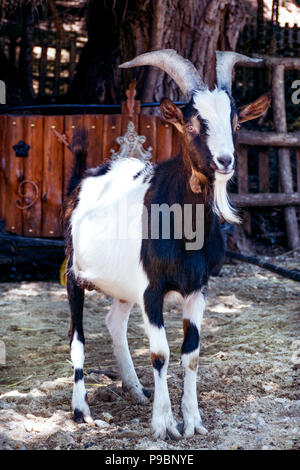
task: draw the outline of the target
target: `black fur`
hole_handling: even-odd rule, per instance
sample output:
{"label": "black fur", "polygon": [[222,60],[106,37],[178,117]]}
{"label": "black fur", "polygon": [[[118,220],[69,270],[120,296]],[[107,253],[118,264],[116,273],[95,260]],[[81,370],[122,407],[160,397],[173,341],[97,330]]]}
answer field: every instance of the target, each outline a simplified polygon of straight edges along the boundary
{"label": "black fur", "polygon": [[181,353],[183,354],[187,354],[195,350],[199,347],[199,342],[200,338],[199,333],[196,326],[192,323],[190,323],[187,328],[186,334],[182,347]]}
{"label": "black fur", "polygon": [[86,165],[88,144],[88,133],[86,129],[80,128],[74,132],[72,144],[72,151],[74,155],[75,159],[71,177],[68,185],[67,192],[68,197],[72,192],[79,184],[83,176],[86,169]]}
{"label": "black fur", "polygon": [[75,375],[74,379],[76,383],[77,382],[81,380],[83,380],[83,369],[75,369]]}
{"label": "black fur", "polygon": [[[80,287],[75,280],[73,272],[69,268],[67,276],[67,290],[71,315],[71,321],[70,342],[71,344],[75,331],[77,332],[79,341],[81,341],[84,346],[85,341],[82,322],[82,318],[84,301],[84,288]],[[68,264],[69,267],[72,261],[70,258]]]}
{"label": "black fur", "polygon": [[82,410],[81,412],[79,409],[75,408],[74,413],[74,421],[77,423],[83,423],[84,421]]}
{"label": "black fur", "polygon": [[[170,206],[178,202],[182,207],[185,203],[196,204],[205,203],[204,236],[204,245],[201,250],[185,250],[185,238],[178,240],[173,238],[167,239],[160,238],[156,240],[149,237],[142,240],[141,261],[151,284],[146,291],[144,297],[145,303],[149,304],[154,301],[154,293],[163,295],[170,290],[175,290],[186,296],[198,290],[207,283],[211,271],[221,262],[224,255],[224,243],[219,224],[218,218],[213,212],[210,204],[204,200],[201,194],[193,194],[186,180],[183,176],[185,170],[181,157],[177,157],[167,161],[157,167],[151,180],[151,185],[145,197],[145,205],[148,209],[149,221],[149,228],[151,217],[151,205],[166,203]],[[150,317],[158,316],[156,308],[154,313],[149,313]],[[151,294],[152,299],[147,300]],[[154,324],[158,324],[157,318]],[[171,236],[173,231],[171,226]]]}
{"label": "black fur", "polygon": [[[224,260],[225,252],[224,242],[220,228],[219,220],[212,210],[213,200],[212,186],[214,178],[214,170],[211,166],[212,157],[206,144],[206,126],[199,116],[201,130],[199,134],[187,137],[183,136],[183,149],[181,154],[154,167],[153,174],[150,181],[150,187],[145,196],[144,203],[148,211],[148,237],[143,237],[141,251],[141,260],[149,281],[149,285],[144,294],[145,309],[151,322],[159,327],[163,325],[163,317],[162,313],[163,297],[168,291],[175,290],[185,297],[207,285],[208,279],[212,271],[219,270]],[[150,230],[151,212],[153,204],[157,205],[166,204],[170,207],[174,204],[179,204],[182,208],[186,204],[190,204],[195,208],[197,204],[204,204],[204,246],[198,250],[186,250],[185,244],[187,240],[174,238],[174,219],[171,218],[171,239],[163,239],[161,235],[161,225],[159,229],[159,239],[152,239]],[[206,188],[203,192],[197,193],[193,192],[189,183],[191,175],[191,166],[205,176]],[[184,111],[184,118],[186,123],[196,113],[190,102]],[[187,350],[195,345],[194,334],[183,347]]]}
{"label": "black fur", "polygon": [[161,370],[163,367],[165,363],[165,360],[160,357],[156,357],[158,358],[155,358],[153,362],[153,366],[158,372],[160,375]]}

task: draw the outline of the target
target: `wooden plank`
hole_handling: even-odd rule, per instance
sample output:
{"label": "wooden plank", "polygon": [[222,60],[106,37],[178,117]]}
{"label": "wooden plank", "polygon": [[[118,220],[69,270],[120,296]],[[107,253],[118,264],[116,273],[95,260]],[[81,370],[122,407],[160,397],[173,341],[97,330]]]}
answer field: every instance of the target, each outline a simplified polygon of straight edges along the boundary
{"label": "wooden plank", "polygon": [[121,135],[121,127],[122,115],[111,115],[104,115],[103,126],[103,138],[102,149],[103,161],[107,160],[111,155],[110,149],[118,150],[119,146],[115,139]]}
{"label": "wooden plank", "polygon": [[269,155],[268,151],[264,151],[259,153],[259,192],[263,193],[265,192],[269,192],[270,188],[270,181],[269,160]]}
{"label": "wooden plank", "polygon": [[6,116],[4,115],[0,115],[0,220],[4,220],[5,210],[5,199],[6,191],[5,170],[6,161],[5,152],[5,146],[6,124]]}
{"label": "wooden plank", "polygon": [[103,130],[103,115],[83,115],[83,126],[87,129],[88,133],[88,156],[87,163],[90,168],[96,167],[102,163],[103,159],[102,152]]}
{"label": "wooden plank", "polygon": [[[285,102],[285,70],[284,65],[277,65],[273,68],[272,79],[272,105],[276,132],[287,133],[287,126]],[[278,150],[279,159],[278,163],[280,180],[282,189],[285,193],[293,193],[293,182],[289,148],[282,148]],[[292,207],[287,207],[284,210],[286,228],[288,244],[289,248],[294,249],[300,245],[300,241],[296,209]]]}
{"label": "wooden plank", "polygon": [[272,207],[281,206],[296,205],[300,205],[300,193],[294,193],[296,192],[287,194],[283,193],[265,193],[261,194],[257,193],[245,194],[230,194],[230,199],[237,205],[241,207]]}
{"label": "wooden plank", "polygon": [[238,143],[242,145],[265,146],[293,147],[300,146],[300,132],[298,131],[286,133],[287,132],[269,132],[251,131],[247,131],[243,130],[238,133]]}
{"label": "wooden plank", "polygon": [[52,130],[54,127],[59,133],[64,134],[64,116],[44,116],[44,149],[43,172],[42,216],[42,236],[47,237],[58,237],[62,235],[60,217],[61,217],[63,186],[63,164],[64,152],[63,145],[57,141],[57,139]]}
{"label": "wooden plank", "polygon": [[[249,189],[248,166],[248,151],[246,147],[238,145],[237,150],[237,170],[238,192],[240,194],[244,194],[248,193]],[[251,215],[249,211],[244,211],[242,215],[243,223],[243,227],[246,232],[251,236]]]}
{"label": "wooden plank", "polygon": [[260,54],[260,58],[264,58],[262,62],[254,63],[245,62],[241,60],[238,64],[238,67],[261,68],[265,67],[266,66],[282,66],[286,68],[287,69],[294,69],[299,70],[300,68],[300,59],[296,57],[295,58],[289,57],[281,58],[265,56]]}
{"label": "wooden plank", "polygon": [[297,177],[297,191],[300,192],[300,149],[297,149],[296,152],[296,161]]}
{"label": "wooden plank", "polygon": [[[67,137],[68,141],[72,144],[73,136],[75,129],[81,129],[85,126],[84,119],[84,115],[66,115],[64,118],[64,132]],[[66,195],[67,189],[71,176],[72,170],[74,163],[74,157],[72,152],[64,145],[60,144],[62,146],[64,155],[63,160],[64,164],[63,175],[63,197],[67,196]]]}
{"label": "wooden plank", "polygon": [[172,134],[173,132],[172,125],[167,123],[164,121],[158,118],[157,123],[157,150],[158,148],[157,157],[158,162],[164,161],[168,159],[172,156]]}
{"label": "wooden plank", "polygon": [[23,202],[24,206],[35,200],[35,203],[30,207],[22,211],[23,217],[23,236],[29,236],[38,237],[41,235],[42,221],[42,189],[43,167],[43,117],[39,116],[28,116],[24,118],[24,129],[25,141],[30,147],[27,158],[24,158],[24,179],[29,182],[23,186],[23,191],[26,196]]}
{"label": "wooden plank", "polygon": [[236,161],[237,165],[237,173],[238,189],[238,193],[248,193],[249,186],[248,179],[248,152],[246,147],[242,146],[238,146],[237,149],[237,157]]}
{"label": "wooden plank", "polygon": [[157,158],[157,120],[155,116],[151,115],[139,115],[139,134],[146,137],[146,141],[144,144],[144,148],[147,150],[150,145],[152,148],[152,161],[155,162]]}
{"label": "wooden plank", "polygon": [[23,117],[7,116],[7,122],[5,144],[5,157],[6,161],[5,166],[5,188],[6,192],[5,203],[5,230],[19,235],[23,235],[22,224],[22,214],[21,210],[17,208],[17,202],[21,200],[18,194],[19,183],[24,179],[23,168],[23,157],[16,157],[16,153],[13,149],[13,146],[24,140],[24,122]]}

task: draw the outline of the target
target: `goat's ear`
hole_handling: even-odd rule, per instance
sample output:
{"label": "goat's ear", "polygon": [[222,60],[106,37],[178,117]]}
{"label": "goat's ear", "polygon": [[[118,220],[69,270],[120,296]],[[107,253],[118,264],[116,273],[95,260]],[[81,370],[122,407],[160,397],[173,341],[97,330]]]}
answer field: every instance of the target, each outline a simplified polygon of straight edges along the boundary
{"label": "goat's ear", "polygon": [[167,98],[163,98],[161,101],[160,106],[161,113],[164,120],[171,123],[181,132],[183,132],[184,125],[184,121],[182,112],[171,100]]}
{"label": "goat's ear", "polygon": [[270,105],[271,101],[271,94],[272,93],[268,92],[253,102],[242,107],[238,109],[239,115],[239,122],[242,123],[251,120],[255,119],[263,115],[267,110]]}

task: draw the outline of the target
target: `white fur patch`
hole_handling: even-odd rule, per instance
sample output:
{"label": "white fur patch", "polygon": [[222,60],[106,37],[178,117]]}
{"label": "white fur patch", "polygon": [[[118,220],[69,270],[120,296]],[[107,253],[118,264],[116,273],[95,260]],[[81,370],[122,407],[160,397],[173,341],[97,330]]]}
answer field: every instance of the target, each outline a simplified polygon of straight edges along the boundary
{"label": "white fur patch", "polygon": [[[142,178],[133,179],[137,173],[145,168],[144,164],[137,159],[129,158],[113,163],[110,170],[106,175],[88,177],[83,181],[78,204],[72,215],[72,233],[74,253],[73,260],[74,275],[90,282],[107,294],[117,298],[139,303],[148,284],[148,280],[140,261],[140,254],[142,239],[142,214],[145,195],[149,187],[149,183],[144,183]],[[127,229],[131,231],[129,235]]]}
{"label": "white fur patch", "polygon": [[230,100],[227,94],[224,90],[220,90],[216,88],[212,91],[208,90],[196,92],[193,97],[194,99],[194,107],[199,114],[199,116],[207,122],[208,130],[207,144],[215,163],[220,170],[222,169],[217,159],[224,155],[232,157],[232,168],[234,163],[234,147],[231,123],[231,105]]}

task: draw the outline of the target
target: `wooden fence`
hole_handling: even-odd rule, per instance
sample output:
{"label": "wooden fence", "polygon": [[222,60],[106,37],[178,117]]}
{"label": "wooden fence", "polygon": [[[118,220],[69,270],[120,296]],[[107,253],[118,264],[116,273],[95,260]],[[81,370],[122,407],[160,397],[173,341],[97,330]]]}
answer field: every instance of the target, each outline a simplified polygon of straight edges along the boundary
{"label": "wooden fence", "polygon": [[[300,58],[280,58],[264,57],[264,61],[256,64],[248,64],[249,67],[262,68],[268,69],[271,77],[273,121],[275,132],[240,132],[237,162],[238,172],[238,196],[232,196],[238,204],[246,206],[284,206],[285,223],[288,245],[292,249],[300,245],[299,230],[296,210],[295,206],[300,204],[300,132],[287,132],[286,100],[285,93],[285,72],[295,70],[300,70]],[[249,146],[261,146],[266,147],[259,154],[259,194],[249,194],[248,161]],[[278,186],[281,193],[269,193],[269,150],[270,146],[278,147]],[[296,179],[293,175],[291,160],[291,147],[296,151]],[[294,105],[299,107],[298,113],[300,117],[300,105]]]}
{"label": "wooden fence", "polygon": [[[34,28],[32,59],[33,87],[36,94],[40,96],[48,95],[53,96],[58,96],[65,93],[74,76],[76,66],[81,50],[86,42],[85,38],[73,32],[64,31],[61,38],[53,31]],[[22,32],[21,25],[7,22],[1,25],[0,36],[0,43],[9,60],[10,64],[14,66],[17,64],[20,50]]]}
{"label": "wooden fence", "polygon": [[[32,237],[56,238],[62,235],[60,220],[61,208],[71,171],[73,156],[66,146],[58,142],[53,129],[67,136],[70,141],[75,128],[79,126],[87,128],[89,135],[89,166],[96,166],[110,157],[110,149],[118,150],[117,137],[123,135],[127,128],[129,118],[123,105],[123,113],[115,115],[29,116],[0,115],[0,153],[1,157],[0,178],[0,219],[5,219],[5,229],[14,234]],[[299,245],[299,234],[296,209],[300,204],[300,132],[287,132],[285,111],[284,80],[285,70],[300,70],[300,59],[278,59],[266,58],[263,64],[251,64],[252,67],[271,67],[274,123],[275,132],[240,131],[237,152],[237,193],[231,195],[234,203],[244,208],[257,207],[283,207],[289,247],[293,248]],[[137,106],[133,118],[137,132],[146,137],[145,148],[152,146],[152,161],[162,161],[177,153],[179,141],[176,129],[155,116],[140,114]],[[249,184],[248,162],[250,150],[253,146],[259,148],[259,192],[253,193]],[[269,163],[269,150],[274,147],[278,149],[277,153],[278,165],[278,178],[277,191],[270,192]],[[295,172],[292,171],[290,153],[292,149],[296,156]],[[21,154],[27,144],[29,147],[28,156],[16,156],[16,151]],[[250,217],[246,210],[244,223],[246,228],[250,226]]]}

